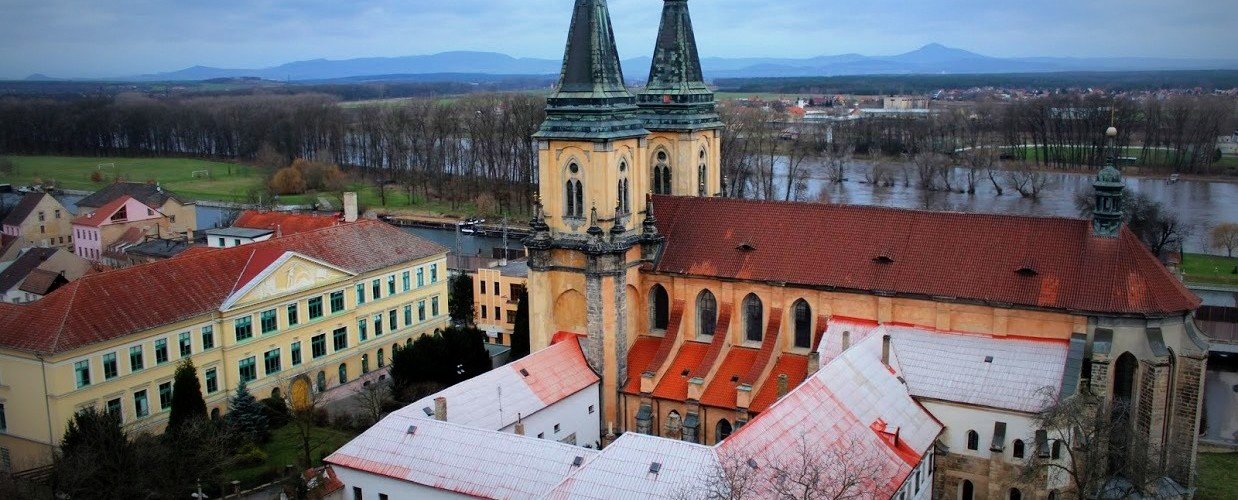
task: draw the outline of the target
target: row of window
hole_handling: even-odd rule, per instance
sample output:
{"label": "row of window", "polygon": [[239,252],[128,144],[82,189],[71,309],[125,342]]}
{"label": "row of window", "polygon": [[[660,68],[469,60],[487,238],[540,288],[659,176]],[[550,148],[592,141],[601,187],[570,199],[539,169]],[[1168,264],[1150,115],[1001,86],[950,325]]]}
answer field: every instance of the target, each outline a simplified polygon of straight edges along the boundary
{"label": "row of window", "polygon": [[[1042,442],[1041,446],[1049,446],[1048,456],[1053,459],[1060,459],[1062,455],[1063,440],[1054,439],[1050,445],[1046,431],[1041,430],[1036,432],[1037,440]],[[1012,457],[1018,459],[1022,459],[1026,457],[1026,445],[1023,439],[1014,439],[1010,447]],[[980,436],[978,432],[974,430],[968,430],[966,436],[966,449],[973,451],[978,451],[980,444]],[[1004,450],[993,449],[989,450],[996,453],[1004,452]]]}
{"label": "row of window", "polygon": [[[750,292],[743,300],[742,305],[741,327],[744,332],[744,340],[752,342],[760,342],[764,340],[765,324],[763,301],[755,294]],[[697,337],[711,337],[717,329],[718,301],[710,290],[706,289],[699,293],[696,300]],[[794,335],[794,346],[798,348],[810,348],[812,340],[812,314],[811,307],[805,299],[798,299],[792,306],[792,324]],[[668,292],[661,284],[655,284],[650,291],[650,323],[653,329],[665,330],[669,325],[669,309],[670,301]]]}
{"label": "row of window", "polygon": [[[373,279],[368,284],[364,282],[355,284],[355,297],[357,305],[366,304],[366,289],[370,288],[370,300],[382,299],[385,288],[387,297],[403,292],[410,292],[413,288],[413,271],[406,270],[399,274],[400,287],[397,287],[397,275],[393,274],[386,277]],[[344,290],[338,290],[323,296],[310,297],[306,302],[306,317],[309,322],[324,318],[328,307],[330,314],[337,314],[345,311],[346,307]],[[278,331],[279,325],[280,308],[273,308],[258,312],[260,333],[265,335]],[[237,343],[254,337],[253,315],[234,318],[234,332]],[[298,326],[301,322],[300,306],[297,302],[283,306],[286,328]],[[415,269],[416,275],[416,286],[420,288],[426,286],[425,266]],[[438,282],[438,264],[429,264],[429,283],[433,284]]]}
{"label": "row of window", "polygon": [[[147,361],[145,344],[129,346],[127,353],[116,351],[105,353],[101,356],[102,375],[105,382],[120,376],[120,354],[127,354],[128,366],[128,373],[139,372],[147,367]],[[91,358],[75,361],[74,368],[76,388],[87,387],[93,383],[91,364]],[[171,361],[173,351],[169,343],[170,337],[163,337],[153,341],[154,365],[161,365]],[[175,353],[181,358],[189,357],[194,351],[192,331],[184,331],[175,336]],[[207,325],[200,328],[200,346],[203,351],[215,348],[214,329],[212,325]]]}
{"label": "row of window", "polygon": [[[157,410],[152,408],[148,389],[135,390],[131,394],[133,420],[149,417],[153,412],[160,412],[169,411],[172,405],[173,389],[173,382],[169,380],[158,384],[156,392],[157,404]],[[119,417],[122,422],[131,421],[125,411],[121,396],[105,401],[105,410]],[[211,367],[204,370],[205,390],[207,395],[220,391],[217,368]]]}
{"label": "row of window", "polygon": [[100,234],[96,231],[78,228],[74,230],[74,237],[80,240],[91,241],[98,241],[98,236]]}
{"label": "row of window", "polygon": [[926,458],[922,460],[915,470],[914,475],[909,478],[900,489],[897,496],[898,500],[905,500],[909,495],[913,497],[918,494],[926,481],[930,481],[930,478],[933,472],[934,458],[934,453],[928,453]]}

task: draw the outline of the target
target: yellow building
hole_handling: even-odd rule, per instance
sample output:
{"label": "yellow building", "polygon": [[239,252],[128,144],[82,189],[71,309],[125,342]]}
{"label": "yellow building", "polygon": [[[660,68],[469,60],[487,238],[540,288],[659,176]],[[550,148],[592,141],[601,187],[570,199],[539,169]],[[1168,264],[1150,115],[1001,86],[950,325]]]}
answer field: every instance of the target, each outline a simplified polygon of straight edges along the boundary
{"label": "yellow building", "polygon": [[71,221],[73,216],[70,211],[50,194],[42,193],[31,193],[25,195],[13,210],[3,220],[3,230],[5,245],[0,246],[0,261],[5,261],[9,251],[27,247],[55,247],[73,250]]}
{"label": "yellow building", "polygon": [[160,431],[167,421],[174,369],[183,359],[191,359],[197,368],[210,413],[227,412],[227,398],[243,379],[257,397],[325,391],[385,366],[396,348],[447,324],[446,249],[378,221],[362,221],[235,248],[189,250],[176,258],[83,277],[31,305],[0,305],[0,459],[15,471],[46,464],[74,412],[90,406],[118,412],[130,432]]}
{"label": "yellow building", "polygon": [[474,324],[480,329],[487,333],[490,343],[510,346],[517,306],[520,298],[526,293],[529,269],[527,261],[521,260],[490,268],[479,268],[473,277],[474,309]]}

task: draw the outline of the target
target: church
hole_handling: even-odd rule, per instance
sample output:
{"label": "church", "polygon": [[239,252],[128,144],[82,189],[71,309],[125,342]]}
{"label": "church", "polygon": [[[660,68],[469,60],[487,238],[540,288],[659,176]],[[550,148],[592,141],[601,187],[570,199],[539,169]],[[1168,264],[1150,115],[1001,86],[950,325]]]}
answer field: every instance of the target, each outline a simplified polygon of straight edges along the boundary
{"label": "church", "polygon": [[[1034,389],[1052,386],[1054,398],[1085,389],[1125,403],[1137,432],[1158,449],[1170,478],[1184,486],[1192,483],[1207,345],[1190,316],[1200,303],[1122,224],[1122,179],[1112,162],[1096,178],[1098,208],[1092,220],[935,212],[855,206],[739,200],[722,198],[720,128],[713,95],[704,81],[686,0],[666,0],[646,88],[633,93],[626,87],[605,0],[576,1],[558,90],[548,98],[547,118],[535,137],[539,146],[539,198],[529,240],[532,349],[546,348],[558,332],[578,332],[589,366],[601,377],[599,427],[709,444],[723,440],[829,361],[846,333],[855,344],[860,329],[895,329],[893,350],[920,349],[927,373],[953,356],[932,357],[934,345],[977,356],[954,370],[962,380],[942,380],[941,390],[911,391],[947,427],[938,441],[937,490],[946,496],[966,488],[977,498],[1008,498],[1016,468],[1011,443],[1034,440]],[[1038,357],[1053,365],[1048,376],[1037,378],[1022,372],[1021,361]],[[979,369],[1006,370],[1006,376],[967,380]],[[1021,387],[1003,387],[1003,380],[1020,379]],[[1031,497],[1046,497],[1046,486]]]}
{"label": "church", "polygon": [[[559,89],[548,98],[547,117],[539,131],[539,192],[528,239],[531,355],[400,409],[325,459],[354,498],[738,498],[1057,499],[1074,493],[1069,471],[1077,451],[1091,445],[1070,429],[1043,429],[1038,415],[1052,403],[1084,392],[1101,396],[1103,424],[1128,428],[1146,447],[1160,498],[1187,498],[1193,485],[1207,344],[1191,318],[1200,301],[1123,226],[1123,181],[1113,159],[1095,176],[1096,208],[1092,220],[906,210],[877,207],[727,199],[722,194],[720,122],[702,72],[686,0],[665,0],[648,85],[635,94],[626,87],[605,0],[575,0]],[[1059,473],[1020,474],[1032,459],[1047,461]]]}

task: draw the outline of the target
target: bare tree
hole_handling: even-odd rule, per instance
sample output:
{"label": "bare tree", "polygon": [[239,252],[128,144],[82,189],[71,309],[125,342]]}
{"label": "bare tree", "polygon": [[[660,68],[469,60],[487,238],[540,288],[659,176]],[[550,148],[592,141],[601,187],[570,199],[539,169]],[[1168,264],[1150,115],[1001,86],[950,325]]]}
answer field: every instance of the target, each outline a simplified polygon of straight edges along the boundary
{"label": "bare tree", "polygon": [[1050,177],[1044,172],[1039,170],[1034,167],[1025,167],[1023,168],[1017,168],[1007,169],[1004,173],[1006,185],[1026,198],[1038,199],[1041,193],[1049,184]]}
{"label": "bare tree", "polygon": [[298,385],[294,378],[282,392],[290,412],[290,419],[288,425],[292,426],[296,434],[296,444],[298,453],[298,465],[302,471],[313,466],[313,453],[327,444],[325,437],[315,430],[326,421],[327,417],[326,409],[322,407],[322,393],[314,391],[307,381],[303,392],[299,391]]}
{"label": "bare tree", "polygon": [[698,485],[693,485],[697,489],[681,497],[733,500],[772,498],[807,500],[845,500],[871,497],[874,491],[886,485],[888,470],[875,454],[866,452],[863,444],[852,442],[824,443],[805,434],[799,437],[794,448],[777,455],[769,462],[742,456],[734,450],[721,449],[716,463],[707,474],[702,495]]}
{"label": "bare tree", "polygon": [[998,151],[992,147],[982,146],[976,146],[963,151],[961,155],[961,165],[964,171],[965,190],[969,194],[974,194],[977,185],[986,174],[992,180],[1000,195],[1001,189],[997,185],[992,173],[998,161],[999,155]]}
{"label": "bare tree", "polygon": [[896,176],[897,168],[885,161],[877,161],[872,163],[870,168],[864,174],[864,182],[870,184],[874,187],[893,187],[896,183]]}
{"label": "bare tree", "polygon": [[1215,227],[1209,232],[1210,244],[1213,249],[1223,249],[1227,252],[1227,256],[1232,258],[1235,247],[1238,247],[1238,224],[1234,223],[1221,223]]}
{"label": "bare tree", "polygon": [[389,384],[385,381],[375,381],[362,385],[353,390],[355,408],[360,412],[360,416],[370,423],[378,422],[384,415],[384,408],[393,401]]}
{"label": "bare tree", "polygon": [[[911,162],[915,169],[917,185],[924,190],[933,191],[943,188],[952,191],[950,170],[946,158],[939,154],[928,152],[923,152],[911,156]],[[937,183],[940,179],[941,184]]]}

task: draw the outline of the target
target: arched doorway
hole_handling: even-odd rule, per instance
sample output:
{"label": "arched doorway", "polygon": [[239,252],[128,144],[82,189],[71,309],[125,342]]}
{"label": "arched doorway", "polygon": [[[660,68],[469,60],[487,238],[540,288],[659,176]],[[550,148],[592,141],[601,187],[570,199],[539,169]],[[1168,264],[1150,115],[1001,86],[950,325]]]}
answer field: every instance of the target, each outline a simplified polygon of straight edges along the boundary
{"label": "arched doorway", "polygon": [[650,318],[652,329],[659,330],[667,330],[669,321],[669,297],[665,288],[659,284],[655,284],[652,288],[650,294]]}
{"label": "arched doorway", "polygon": [[309,377],[305,375],[299,375],[293,379],[290,385],[290,393],[291,405],[293,409],[299,411],[309,407],[311,400],[311,385]]}
{"label": "arched doorway", "polygon": [[973,483],[969,480],[963,480],[960,486],[958,500],[974,500],[974,487]]}
{"label": "arched doorway", "polygon": [[324,371],[320,370],[317,375],[316,380],[317,392],[324,392],[327,388],[327,378]]}
{"label": "arched doorway", "polygon": [[270,397],[272,399],[280,399],[281,397],[281,391],[279,387],[276,387],[271,390]]}
{"label": "arched doorway", "polygon": [[729,436],[733,431],[732,424],[726,419],[721,419],[716,423],[715,436],[715,444],[720,442]]}

